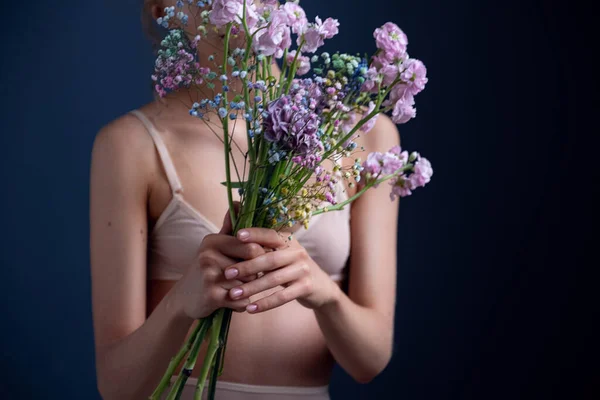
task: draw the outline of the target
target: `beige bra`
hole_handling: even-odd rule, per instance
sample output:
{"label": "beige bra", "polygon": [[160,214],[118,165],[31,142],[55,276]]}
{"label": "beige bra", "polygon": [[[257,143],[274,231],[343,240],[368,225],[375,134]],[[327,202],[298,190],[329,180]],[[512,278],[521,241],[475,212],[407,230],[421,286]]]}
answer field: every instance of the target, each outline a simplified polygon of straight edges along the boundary
{"label": "beige bra", "polygon": [[[163,280],[179,280],[197,255],[202,240],[207,234],[218,233],[220,229],[187,202],[183,196],[183,189],[166,146],[154,125],[139,109],[129,112],[138,118],[145,126],[155,144],[172,190],[172,199],[157,220],[150,234],[148,246],[148,279]],[[343,280],[350,251],[350,206],[346,206],[343,210],[316,215],[311,221],[308,230],[301,228],[293,235],[316,263],[335,280]],[[337,194],[338,201],[344,201],[346,194],[340,181]]]}

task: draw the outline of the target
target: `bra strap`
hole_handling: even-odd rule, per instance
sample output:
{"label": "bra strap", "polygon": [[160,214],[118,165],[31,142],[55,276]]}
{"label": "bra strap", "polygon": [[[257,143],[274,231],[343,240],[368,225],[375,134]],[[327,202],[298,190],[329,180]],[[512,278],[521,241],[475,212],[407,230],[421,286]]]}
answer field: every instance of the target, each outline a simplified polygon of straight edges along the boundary
{"label": "bra strap", "polygon": [[159,133],[152,122],[146,117],[142,111],[136,109],[129,112],[136,116],[144,125],[151,136],[155,144],[164,168],[173,193],[179,193],[183,192],[183,189],[177,174],[173,163],[166,146]]}

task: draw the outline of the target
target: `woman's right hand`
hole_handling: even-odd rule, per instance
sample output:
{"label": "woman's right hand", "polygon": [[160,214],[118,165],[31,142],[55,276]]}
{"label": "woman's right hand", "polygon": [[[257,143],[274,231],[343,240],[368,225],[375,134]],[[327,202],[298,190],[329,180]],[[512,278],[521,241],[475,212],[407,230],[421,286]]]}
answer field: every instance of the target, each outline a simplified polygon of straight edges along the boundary
{"label": "woman's right hand", "polygon": [[197,256],[184,275],[173,288],[178,313],[190,319],[198,319],[206,317],[219,308],[229,308],[242,313],[250,302],[249,299],[232,300],[229,294],[229,290],[255,278],[240,280],[225,279],[224,272],[226,268],[237,263],[242,260],[250,260],[266,253],[263,247],[255,243],[245,243],[230,235],[231,231],[231,225],[228,212],[224,219],[223,227],[219,233],[206,235],[202,242]]}

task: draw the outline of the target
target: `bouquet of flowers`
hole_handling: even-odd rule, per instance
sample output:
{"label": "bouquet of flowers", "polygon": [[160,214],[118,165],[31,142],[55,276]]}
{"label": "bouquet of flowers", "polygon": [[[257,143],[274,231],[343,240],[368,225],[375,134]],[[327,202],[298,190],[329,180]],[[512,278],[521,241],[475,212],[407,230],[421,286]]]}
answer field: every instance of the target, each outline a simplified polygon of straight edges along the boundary
{"label": "bouquet of flowers", "polygon": [[[416,116],[414,96],[424,89],[427,79],[424,63],[407,55],[407,37],[399,27],[389,22],[373,31],[378,51],[370,58],[346,54],[316,53],[326,40],[338,34],[339,22],[334,18],[308,20],[298,1],[250,0],[186,0],[165,8],[163,16],[155,21],[166,30],[152,75],[156,92],[162,97],[177,89],[212,91],[211,95],[189,104],[189,116],[203,120],[216,134],[215,126],[224,145],[224,157],[230,216],[234,233],[245,227],[265,227],[281,231],[301,223],[306,229],[313,216],[341,209],[370,189],[388,181],[391,199],[407,196],[430,181],[433,172],[429,161],[416,152],[410,154],[397,146],[384,153],[370,153],[363,163],[358,157],[345,168],[340,161],[357,152],[356,138],[372,129],[380,113],[389,113],[396,124],[405,123]],[[163,378],[150,398],[158,399],[169,386],[174,369],[187,357],[185,364],[168,395],[169,400],[178,398],[197,361],[200,346],[206,338],[209,342],[194,398],[200,400],[208,378],[208,398],[214,398],[216,380],[222,371],[231,310],[221,309],[200,321],[177,354],[172,359]],[[247,151],[243,151],[244,167],[230,166],[235,148],[229,126],[241,118],[246,129]],[[214,31],[224,38],[223,56],[216,60],[214,54],[199,56],[198,48],[202,38]],[[343,201],[337,202],[335,186],[341,180],[358,189],[355,194]],[[272,66],[279,58],[283,64],[281,73],[274,76]],[[240,205],[235,206],[232,190],[240,191]],[[234,82],[240,88],[233,97],[230,88]],[[325,160],[333,161],[333,167],[327,167]]]}

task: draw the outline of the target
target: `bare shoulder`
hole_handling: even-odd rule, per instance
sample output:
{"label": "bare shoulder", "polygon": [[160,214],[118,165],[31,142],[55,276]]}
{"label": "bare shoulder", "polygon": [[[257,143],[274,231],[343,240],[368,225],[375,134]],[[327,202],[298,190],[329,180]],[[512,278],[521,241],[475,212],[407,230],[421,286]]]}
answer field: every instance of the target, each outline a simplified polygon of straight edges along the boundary
{"label": "bare shoulder", "polygon": [[149,173],[153,169],[154,159],[154,144],[144,125],[137,117],[127,113],[109,122],[100,129],[95,136],[92,151],[92,173],[108,174],[134,172],[138,176]]}
{"label": "bare shoulder", "polygon": [[391,119],[391,118],[382,113],[378,116],[374,126],[368,133],[362,133],[360,137],[356,140],[358,146],[364,148],[364,156],[371,152],[385,152],[394,146],[400,145],[400,134],[397,127]]}
{"label": "bare shoulder", "polygon": [[109,151],[118,153],[122,152],[126,152],[132,155],[139,153],[153,145],[151,138],[146,131],[146,129],[140,120],[136,117],[128,113],[126,113],[109,122],[98,131],[95,137],[93,147],[93,152],[96,153]]}

